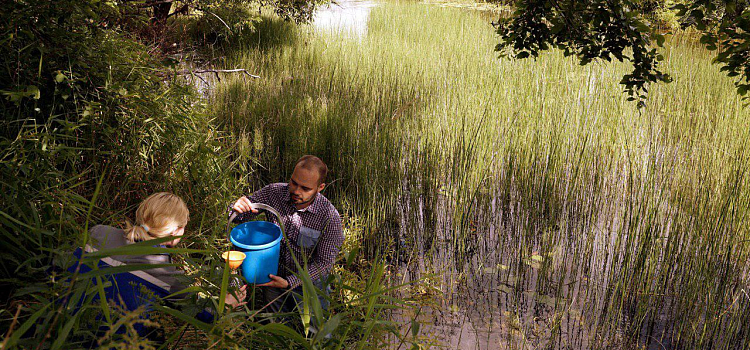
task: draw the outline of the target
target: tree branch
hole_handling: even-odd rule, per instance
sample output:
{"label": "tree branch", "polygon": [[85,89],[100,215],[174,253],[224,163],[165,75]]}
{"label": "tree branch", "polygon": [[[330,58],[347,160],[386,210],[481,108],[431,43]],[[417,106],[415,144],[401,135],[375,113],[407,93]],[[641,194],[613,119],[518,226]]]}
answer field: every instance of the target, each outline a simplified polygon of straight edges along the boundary
{"label": "tree branch", "polygon": [[[247,76],[254,78],[261,78],[260,76],[249,73],[246,69],[202,69],[200,70],[185,70],[177,71],[176,74],[181,75],[192,75],[206,73],[212,73],[216,75],[217,80],[221,81],[219,73],[242,73]],[[197,75],[195,75],[202,80],[204,79]]]}
{"label": "tree branch", "polygon": [[137,7],[142,8],[152,7],[163,4],[170,3],[172,3],[176,0],[156,0],[158,1],[153,1],[147,2],[143,4],[137,5]]}

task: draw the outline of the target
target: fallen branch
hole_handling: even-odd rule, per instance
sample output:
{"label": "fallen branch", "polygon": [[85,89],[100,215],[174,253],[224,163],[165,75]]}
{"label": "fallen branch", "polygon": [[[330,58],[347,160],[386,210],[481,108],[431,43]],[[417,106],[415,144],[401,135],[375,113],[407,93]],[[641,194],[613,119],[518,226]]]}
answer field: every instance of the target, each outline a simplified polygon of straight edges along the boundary
{"label": "fallen branch", "polygon": [[241,72],[248,76],[250,76],[254,78],[260,78],[260,76],[251,74],[245,69],[233,69],[223,70],[205,69],[207,70],[202,70],[194,71],[194,73],[217,73],[215,74],[222,73],[234,73]]}
{"label": "fallen branch", "polygon": [[207,86],[209,85],[207,81],[202,77],[199,75],[195,74],[191,74],[191,76],[197,77],[199,79]]}
{"label": "fallen branch", "polygon": [[207,73],[212,73],[216,75],[217,80],[221,81],[219,73],[242,73],[247,76],[254,78],[260,78],[260,76],[249,73],[246,69],[203,69],[201,70],[194,70],[196,71],[186,70],[178,71],[177,74],[180,75],[189,75]]}
{"label": "fallen branch", "polygon": [[246,69],[202,69],[204,70],[186,71],[181,71],[177,74],[189,74],[194,73],[198,74],[205,73],[215,73],[218,77],[218,73],[243,73],[248,76],[255,78],[260,78],[260,76],[249,73]]}
{"label": "fallen branch", "polygon": [[202,7],[200,10],[208,13],[212,15],[218,19],[227,29],[231,31],[232,30],[230,26],[220,17],[214,13],[206,9],[202,9]]}

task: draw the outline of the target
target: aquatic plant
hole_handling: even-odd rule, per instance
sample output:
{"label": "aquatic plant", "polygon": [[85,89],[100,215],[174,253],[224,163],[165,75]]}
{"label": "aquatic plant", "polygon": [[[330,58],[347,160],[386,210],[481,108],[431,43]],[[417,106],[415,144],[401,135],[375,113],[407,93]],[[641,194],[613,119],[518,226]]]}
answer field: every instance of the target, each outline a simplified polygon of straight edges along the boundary
{"label": "aquatic plant", "polygon": [[[486,326],[507,337],[509,347],[626,347],[661,343],[665,346],[730,349],[747,346],[748,296],[747,163],[748,114],[733,90],[732,80],[715,75],[709,52],[701,49],[689,31],[667,37],[663,69],[676,78],[672,84],[652,86],[645,108],[640,111],[622,95],[619,79],[629,68],[623,63],[581,67],[558,52],[528,62],[498,60],[493,50],[495,39],[487,16],[477,12],[392,1],[372,9],[364,33],[311,28],[285,31],[274,46],[246,45],[230,52],[224,65],[247,67],[263,79],[226,79],[217,85],[211,109],[226,128],[239,132],[262,164],[287,163],[308,151],[328,160],[335,173],[325,195],[345,204],[343,210],[362,221],[366,253],[386,252],[399,271],[412,277],[437,271],[442,277],[446,303],[463,312],[478,328]],[[260,169],[259,182],[285,177],[285,169]],[[486,322],[488,312],[498,325]],[[515,318],[518,331],[507,325]]]}

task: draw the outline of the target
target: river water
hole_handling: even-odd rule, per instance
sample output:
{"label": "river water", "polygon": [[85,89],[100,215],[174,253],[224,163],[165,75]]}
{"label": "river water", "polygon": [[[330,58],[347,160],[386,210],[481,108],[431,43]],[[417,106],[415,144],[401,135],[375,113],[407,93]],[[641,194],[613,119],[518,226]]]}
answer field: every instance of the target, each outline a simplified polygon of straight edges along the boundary
{"label": "river water", "polygon": [[370,10],[378,5],[371,1],[335,1],[316,12],[314,17],[313,24],[317,29],[324,31],[331,31],[342,32],[355,37],[365,37],[367,30],[367,26]]}

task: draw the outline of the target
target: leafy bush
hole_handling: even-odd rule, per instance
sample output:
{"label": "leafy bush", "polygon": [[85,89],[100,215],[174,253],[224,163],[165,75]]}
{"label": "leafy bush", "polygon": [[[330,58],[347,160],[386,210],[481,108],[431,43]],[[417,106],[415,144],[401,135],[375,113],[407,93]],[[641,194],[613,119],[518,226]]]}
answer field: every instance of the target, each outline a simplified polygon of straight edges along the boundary
{"label": "leafy bush", "polygon": [[671,30],[679,28],[680,24],[675,10],[672,9],[675,1],[669,0],[637,0],[632,2],[634,10],[650,23],[652,26],[660,28],[663,30]]}
{"label": "leafy bush", "polygon": [[184,32],[176,35],[180,36],[174,40],[177,41],[185,37],[197,39],[196,44],[203,45],[208,45],[220,43],[226,43],[233,39],[254,31],[254,25],[259,19],[259,15],[256,8],[254,11],[248,3],[240,2],[232,2],[228,4],[224,4],[220,2],[213,2],[205,5],[198,10],[199,15],[191,18],[183,19],[182,22],[186,28]]}
{"label": "leafy bush", "polygon": [[[60,237],[71,238],[81,233],[68,232],[82,222],[80,203],[91,197],[96,180],[105,173],[109,176],[102,186],[102,207],[107,208],[126,208],[156,188],[167,189],[181,179],[175,172],[185,172],[190,162],[181,156],[203,142],[213,131],[191,87],[180,82],[174,75],[174,66],[164,62],[147,47],[107,24],[119,15],[116,9],[97,2],[55,1],[5,2],[1,6],[4,13],[2,56],[4,70],[0,71],[4,99],[0,102],[2,133],[2,184],[5,221],[2,230],[11,240],[19,238],[21,223],[35,223],[51,231],[35,240],[35,249],[54,246]],[[30,240],[23,239],[13,246],[26,252],[4,256],[2,264],[7,273],[31,254]],[[71,217],[70,225],[48,225],[67,215]],[[75,205],[63,205],[72,198],[77,198]]]}
{"label": "leafy bush", "polygon": [[[322,331],[315,335],[280,324],[260,323],[266,315],[225,312],[216,304],[218,320],[212,326],[191,319],[197,308],[156,305],[155,318],[146,321],[139,318],[145,310],[126,311],[111,304],[92,300],[102,293],[102,284],[92,284],[92,276],[61,270],[73,249],[86,241],[90,223],[117,224],[147,194],[164,189],[185,197],[193,214],[191,230],[198,233],[189,244],[204,251],[177,250],[199,284],[195,287],[210,305],[231,291],[215,272],[223,266],[214,253],[220,248],[226,199],[244,191],[257,162],[233,133],[219,129],[192,85],[183,80],[180,64],[142,41],[155,30],[147,12],[132,3],[119,4],[92,0],[31,0],[0,3],[4,16],[0,21],[0,85],[0,192],[0,233],[3,237],[0,269],[2,273],[0,299],[9,302],[2,308],[4,329],[12,329],[2,348],[71,348],[92,346],[153,348],[156,344],[138,337],[133,328],[137,322],[172,330],[166,344],[178,344],[180,331],[191,325],[202,333],[201,340],[222,348],[232,347],[325,346],[340,347],[359,341],[362,345],[387,331],[398,335],[398,328],[382,319],[388,303],[382,283],[384,267],[375,263],[368,280],[352,287],[340,278],[332,278],[337,289],[347,289],[350,299],[332,303],[332,312],[321,311],[308,282],[306,297],[315,315],[310,324]],[[197,35],[225,41],[232,35],[252,30],[254,18],[246,1],[179,2],[200,7],[200,16],[186,17]],[[126,331],[122,333],[95,331],[102,325]],[[100,257],[88,257],[84,260],[94,265]],[[80,308],[71,300],[85,300]]]}

